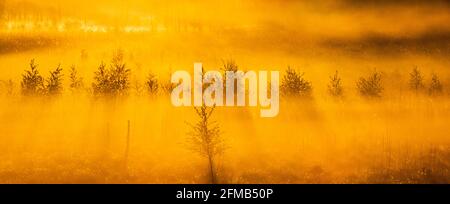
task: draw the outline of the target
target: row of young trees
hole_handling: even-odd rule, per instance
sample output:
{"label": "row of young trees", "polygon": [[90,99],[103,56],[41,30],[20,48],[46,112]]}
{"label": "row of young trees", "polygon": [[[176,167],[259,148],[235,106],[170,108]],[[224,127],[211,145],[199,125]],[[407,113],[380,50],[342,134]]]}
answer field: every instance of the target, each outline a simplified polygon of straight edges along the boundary
{"label": "row of young trees", "polygon": [[62,89],[62,69],[60,65],[57,66],[56,69],[50,72],[50,76],[46,79],[41,76],[37,68],[37,65],[34,60],[31,60],[30,65],[30,70],[26,70],[25,73],[22,77],[21,87],[22,89],[22,94],[27,96],[36,95],[55,95],[61,93]]}
{"label": "row of young trees", "polygon": [[[94,79],[90,90],[95,97],[108,97],[123,96],[127,95],[130,88],[130,77],[131,71],[126,65],[122,51],[115,53],[109,66],[102,62],[94,73]],[[50,72],[48,78],[44,78],[39,72],[35,61],[31,60],[29,70],[26,70],[22,77],[21,88],[22,94],[26,96],[36,96],[40,95],[53,96],[61,94],[63,90],[63,71],[60,65]],[[305,79],[304,74],[288,67],[281,81],[280,91],[283,96],[306,98],[311,98],[313,87],[311,82]],[[432,74],[430,81],[427,86],[421,72],[416,66],[409,75],[409,86],[410,90],[417,94],[424,93],[434,96],[439,95],[443,93],[443,85],[436,74]],[[382,78],[382,73],[375,71],[368,76],[359,78],[356,83],[356,90],[361,96],[369,98],[378,98],[382,97],[384,89]],[[155,95],[159,93],[169,93],[176,86],[169,81],[165,82],[159,81],[155,75],[150,73],[145,82],[146,91],[151,95]],[[337,70],[329,79],[327,87],[329,95],[336,97],[344,97],[344,86]],[[75,67],[76,66],[72,66],[69,71],[69,87],[72,92],[77,92],[82,90],[85,86]],[[234,61],[224,61],[223,71],[237,71],[238,68]]]}
{"label": "row of young trees", "polygon": [[[225,142],[221,135],[220,127],[211,118],[215,107],[208,107],[204,104],[195,110],[199,119],[195,124],[190,124],[191,128],[191,132],[189,132],[189,141],[192,146],[191,150],[206,159],[208,164],[209,182],[213,184],[220,183],[217,165],[218,156],[224,153],[226,149]],[[289,96],[307,97],[311,97],[312,87],[312,83],[304,78],[304,73],[300,73],[289,67],[288,68],[282,80],[281,87],[282,93]],[[373,98],[378,98],[382,96],[383,87],[382,84],[382,74],[376,71],[369,76],[359,78],[356,84],[358,92],[363,96]],[[429,95],[434,95],[442,93],[443,87],[436,74],[432,75],[430,86],[426,89],[421,72],[415,67],[410,74],[409,86],[416,94],[428,90]],[[328,86],[329,94],[335,97],[343,97],[343,86],[337,70],[330,78]],[[237,71],[238,67],[233,61],[224,63],[223,71]]]}
{"label": "row of young trees", "polygon": [[[433,73],[428,86],[425,85],[424,78],[420,70],[416,66],[410,73],[408,85],[410,90],[417,94],[427,94],[431,96],[435,96],[443,94],[443,85],[440,80],[437,74]],[[382,96],[382,93],[384,89],[382,82],[382,74],[376,71],[371,74],[365,78],[361,77],[357,82],[356,86],[358,91],[362,96],[378,98]],[[330,93],[334,93],[338,86],[332,86],[337,79],[336,75],[330,79],[332,84],[329,88]]]}
{"label": "row of young trees", "polygon": [[[211,117],[216,107],[208,107],[204,105],[195,109],[198,119],[194,124],[189,124],[191,130],[188,134],[188,138],[191,150],[199,155],[206,160],[210,183],[220,183],[218,164],[219,155],[223,154],[227,147],[224,140],[218,123],[213,121]],[[127,68],[123,57],[123,53],[117,51],[108,67],[103,61],[94,73],[94,80],[91,86],[91,89],[94,96],[108,97],[122,96],[126,95],[130,86],[130,74],[131,70]],[[58,65],[55,70],[51,71],[49,77],[45,79],[38,73],[37,65],[33,59],[30,63],[30,69],[26,71],[22,78],[22,93],[25,95],[57,95],[62,93],[63,87],[62,83],[63,77],[61,65]],[[313,87],[311,82],[305,79],[304,74],[289,67],[281,80],[281,94],[288,96],[309,98],[312,94]],[[383,89],[382,78],[382,74],[376,71],[366,77],[362,77],[357,81],[356,86],[359,93],[363,96],[371,98],[378,98],[382,96]],[[434,95],[442,92],[443,87],[437,76],[433,73],[429,87],[425,86],[424,79],[420,71],[415,67],[410,74],[409,88],[416,93],[424,92]],[[155,75],[149,74],[145,83],[148,93],[154,95],[161,91],[169,93],[175,85],[169,83],[160,83]],[[341,78],[337,70],[330,78],[328,86],[328,90],[329,94],[335,97],[343,97],[344,90]],[[69,75],[69,86],[72,91],[82,90],[84,86],[83,79],[78,74],[77,70],[72,65]],[[237,71],[238,67],[234,61],[224,62],[223,71]],[[129,150],[129,135],[130,121],[128,121],[128,128],[126,158]]]}
{"label": "row of young trees", "polygon": [[[281,93],[288,96],[311,97],[312,93],[312,83],[304,78],[304,73],[300,73],[288,67],[287,71],[282,80],[281,85]],[[417,94],[428,94],[431,96],[436,96],[443,93],[443,86],[437,74],[433,73],[428,86],[425,85],[424,78],[419,70],[416,66],[410,73],[409,86],[410,90]],[[356,85],[357,92],[363,97],[372,98],[381,98],[384,88],[382,81],[382,73],[375,71],[366,77],[361,77],[357,80]],[[329,77],[329,82],[327,86],[328,92],[332,97],[344,97],[344,88],[341,78],[337,70],[333,75]]]}
{"label": "row of young trees", "polygon": [[[109,66],[102,62],[94,73],[93,81],[90,87],[87,87],[83,79],[79,74],[75,66],[71,65],[69,72],[69,88],[72,93],[76,93],[87,89],[96,97],[109,97],[126,96],[131,88],[130,83],[131,79],[130,78],[131,70],[129,69],[124,61],[124,56],[122,52],[115,53]],[[38,70],[38,65],[33,58],[29,66],[29,70],[25,70],[25,72],[22,76],[21,87],[21,93],[25,96],[54,96],[62,94],[63,90],[63,70],[59,64],[53,71],[50,71],[48,79],[43,77]],[[176,86],[168,81],[164,83],[160,83],[155,75],[150,73],[145,82],[145,86],[148,93],[152,95],[155,95],[160,92],[168,93]],[[12,81],[8,81],[12,85]]]}

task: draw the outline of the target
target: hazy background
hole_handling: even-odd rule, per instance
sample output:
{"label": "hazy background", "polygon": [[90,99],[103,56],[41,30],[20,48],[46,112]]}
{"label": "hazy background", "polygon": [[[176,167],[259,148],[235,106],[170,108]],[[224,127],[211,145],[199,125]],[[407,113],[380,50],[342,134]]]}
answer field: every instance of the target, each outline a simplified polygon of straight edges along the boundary
{"label": "hazy background", "polygon": [[[0,81],[13,81],[13,95],[8,95],[2,85],[0,108],[0,183],[206,183],[208,174],[204,159],[186,149],[185,141],[189,126],[185,123],[197,121],[193,108],[172,108],[166,94],[152,99],[133,95],[112,105],[91,99],[88,89],[85,95],[73,96],[66,88],[62,97],[52,100],[42,99],[32,100],[20,95],[20,78],[32,59],[36,59],[41,74],[46,75],[60,63],[67,78],[69,66],[75,65],[89,90],[94,72],[102,61],[108,64],[115,50],[124,49],[126,65],[131,69],[131,84],[143,83],[149,72],[156,73],[160,81],[167,81],[173,71],[181,69],[192,71],[194,62],[202,62],[207,70],[220,69],[224,60],[234,59],[241,70],[283,70],[290,66],[305,73],[304,77],[313,83],[313,101],[281,99],[280,116],[270,119],[259,118],[259,109],[247,108],[218,108],[213,116],[223,131],[223,136],[229,148],[218,161],[219,182],[226,183],[449,183],[450,173],[448,125],[450,109],[448,98],[450,81],[450,2],[442,0],[359,1],[355,0],[295,1],[246,0],[212,1],[188,0],[184,1],[128,0],[0,0]],[[416,66],[423,72],[425,82],[428,86],[432,73],[438,74],[444,86],[444,95],[438,98],[413,94],[408,91],[409,72]],[[357,95],[355,81],[375,70],[382,72],[385,90],[380,101],[367,101]],[[337,69],[341,75],[346,99],[340,101],[331,100],[326,91],[329,78]],[[122,161],[128,121],[131,120],[131,142],[130,159],[125,167]]]}
{"label": "hazy background", "polygon": [[100,60],[108,61],[112,49],[122,48],[128,51],[131,65],[147,71],[166,72],[177,69],[191,69],[193,62],[199,61],[204,63],[206,67],[217,69],[223,59],[234,58],[243,69],[284,69],[289,65],[307,70],[312,77],[341,68],[344,75],[353,75],[354,71],[363,72],[376,68],[382,70],[407,69],[416,66],[431,70],[442,70],[447,72],[449,51],[450,9],[448,1],[366,1],[362,2],[345,0],[335,1],[226,1],[163,1],[90,1],[50,1],[2,0],[0,4],[1,11],[0,36],[0,60],[3,78],[16,78],[31,58],[36,58],[44,70],[61,62],[64,67],[79,63],[81,52],[87,55],[86,70],[96,67]]}

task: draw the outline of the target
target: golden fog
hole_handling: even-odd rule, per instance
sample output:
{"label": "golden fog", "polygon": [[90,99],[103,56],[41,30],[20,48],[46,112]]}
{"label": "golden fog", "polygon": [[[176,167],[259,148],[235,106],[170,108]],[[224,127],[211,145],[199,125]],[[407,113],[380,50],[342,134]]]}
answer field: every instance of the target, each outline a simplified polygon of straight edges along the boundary
{"label": "golden fog", "polygon": [[[211,183],[211,167],[209,158],[192,150],[191,131],[200,118],[192,107],[176,108],[171,105],[169,94],[163,90],[175,70],[192,71],[194,62],[202,62],[206,70],[220,70],[229,62],[234,61],[241,70],[280,70],[281,82],[289,65],[312,85],[310,97],[281,96],[280,113],[276,118],[259,118],[259,108],[216,107],[210,117],[220,129],[219,136],[226,148],[213,157],[214,183],[450,183],[450,155],[450,59],[450,4],[443,0],[419,1],[359,1],[351,0],[299,1],[283,0],[215,1],[97,0],[0,0],[0,183]],[[119,97],[95,97],[95,73],[103,61],[108,69],[119,51],[123,54],[123,62],[129,70],[127,94]],[[24,95],[23,80],[33,58],[46,85],[51,72],[61,65],[63,77],[61,94],[32,96]],[[380,73],[382,89],[379,97],[365,97],[357,87],[360,77],[369,77],[373,73]],[[337,70],[342,81],[343,94],[337,98],[329,94],[330,78]],[[416,66],[423,77],[422,92],[411,89],[411,73]],[[70,69],[73,65],[84,83],[76,92],[71,88]],[[149,94],[147,81],[151,72],[160,84],[158,94]],[[435,76],[441,86],[440,92],[431,94]]]}

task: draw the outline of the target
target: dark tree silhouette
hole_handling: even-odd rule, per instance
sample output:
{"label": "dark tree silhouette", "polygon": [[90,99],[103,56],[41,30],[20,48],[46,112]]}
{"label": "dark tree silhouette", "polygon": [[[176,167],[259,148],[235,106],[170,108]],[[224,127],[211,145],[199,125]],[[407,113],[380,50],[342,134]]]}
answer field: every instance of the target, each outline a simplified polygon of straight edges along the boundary
{"label": "dark tree silhouette", "polygon": [[380,98],[383,90],[381,78],[381,74],[376,71],[366,78],[362,77],[358,80],[356,85],[357,89],[361,96],[367,97],[370,98]]}
{"label": "dark tree silhouette", "polygon": [[333,76],[330,76],[330,81],[328,85],[328,91],[331,96],[336,97],[342,97],[343,95],[343,89],[340,76],[339,75],[337,70]]}
{"label": "dark tree silhouette", "polygon": [[158,81],[155,75],[151,73],[150,73],[147,78],[146,82],[146,86],[149,94],[153,96],[157,94],[158,92],[159,86]]}
{"label": "dark tree silhouette", "polygon": [[[237,64],[236,63],[233,59],[229,59],[227,60],[223,60],[222,65],[223,63],[223,65],[222,69],[224,82],[223,85],[225,91],[227,88],[227,77],[226,72],[232,72],[236,73],[239,69]],[[236,103],[238,93],[238,83],[240,83],[239,85],[242,86],[244,85],[242,81],[234,80],[233,84],[234,88],[233,92],[234,94],[234,99]],[[224,98],[226,101],[227,94],[225,94]]]}
{"label": "dark tree silhouette", "polygon": [[130,69],[127,69],[124,60],[124,54],[122,50],[118,50],[113,56],[110,72],[110,84],[114,95],[121,95],[125,94],[129,87],[130,82],[129,81]]}
{"label": "dark tree silhouette", "polygon": [[289,67],[288,68],[282,80],[280,89],[282,94],[287,96],[302,97],[311,97],[312,91],[312,86],[311,82],[308,81],[303,78],[304,74],[304,73],[300,74],[295,70]]}
{"label": "dark tree silhouette", "polygon": [[423,77],[420,71],[417,67],[414,67],[410,74],[410,76],[409,85],[410,89],[416,93],[418,93],[423,90],[424,86],[423,81]]}
{"label": "dark tree silhouette", "polygon": [[217,173],[215,163],[216,156],[223,153],[225,149],[224,143],[220,135],[220,130],[217,123],[211,121],[211,116],[214,110],[214,107],[208,107],[204,104],[200,107],[195,109],[197,115],[200,119],[195,125],[191,125],[192,130],[189,134],[189,143],[193,145],[191,145],[191,150],[208,160],[209,169],[210,175],[210,182],[213,184],[217,183]]}
{"label": "dark tree silhouette", "polygon": [[22,94],[26,96],[35,96],[43,93],[44,91],[44,81],[43,77],[39,74],[37,67],[39,65],[35,64],[35,59],[32,59],[30,63],[30,70],[25,70],[25,74],[22,75],[22,79],[21,86]]}
{"label": "dark tree silhouette", "polygon": [[83,78],[79,76],[75,66],[73,64],[70,69],[69,78],[70,82],[69,86],[72,92],[73,93],[78,91],[83,88]]}
{"label": "dark tree silhouette", "polygon": [[232,59],[228,59],[230,60],[223,60],[222,65],[223,63],[222,71],[223,69],[223,72],[229,71],[233,71],[234,72],[238,71],[238,66],[234,60]]}
{"label": "dark tree silhouette", "polygon": [[438,78],[437,74],[433,73],[432,76],[430,85],[428,91],[431,96],[436,96],[442,94],[443,90],[443,86],[440,81],[439,76]]}
{"label": "dark tree silhouette", "polygon": [[130,78],[129,80],[130,73],[130,69],[127,69],[123,59],[123,52],[119,50],[114,54],[111,65],[109,69],[106,68],[106,65],[102,62],[96,72],[94,72],[94,81],[92,85],[94,94],[96,96],[106,96],[111,97],[122,96],[126,95],[130,86]]}
{"label": "dark tree silhouette", "polygon": [[171,75],[169,70],[168,76],[169,77],[164,80],[161,80],[159,84],[160,84],[159,87],[160,87],[162,92],[165,94],[171,94],[172,90],[176,87],[176,84],[171,83]]}
{"label": "dark tree silhouette", "polygon": [[[216,122],[211,120],[211,116],[214,110],[215,110],[215,106],[211,107],[207,107],[204,102],[201,107],[194,107],[196,113],[200,120],[194,125],[190,124],[191,128],[191,132],[189,132],[188,143],[192,145],[190,145],[192,151],[207,159],[209,168],[210,176],[210,181],[213,185],[218,182],[217,176],[216,163],[217,156],[221,154],[225,151],[225,147],[224,142],[221,136],[220,128]],[[203,84],[203,91],[213,82]],[[202,67],[202,76],[204,72]]]}
{"label": "dark tree silhouette", "polygon": [[50,75],[48,79],[46,81],[47,83],[46,88],[46,92],[47,94],[52,96],[61,94],[63,89],[62,82],[63,79],[61,78],[63,77],[61,65],[58,65],[56,69],[52,71],[50,71]]}
{"label": "dark tree silhouette", "polygon": [[94,73],[94,81],[92,85],[93,89],[94,95],[98,96],[101,95],[109,95],[110,93],[110,86],[109,77],[110,77],[107,69],[106,68],[104,63],[102,62],[99,66],[97,71],[95,72]]}

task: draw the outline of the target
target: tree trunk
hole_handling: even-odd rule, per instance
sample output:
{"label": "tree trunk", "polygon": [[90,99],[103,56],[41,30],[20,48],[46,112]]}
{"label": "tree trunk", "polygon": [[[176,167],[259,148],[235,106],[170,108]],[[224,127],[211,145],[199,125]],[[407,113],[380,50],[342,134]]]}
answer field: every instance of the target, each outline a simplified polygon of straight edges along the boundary
{"label": "tree trunk", "polygon": [[213,159],[211,155],[210,154],[208,155],[209,163],[211,178],[211,184],[215,184],[217,183],[214,169]]}

